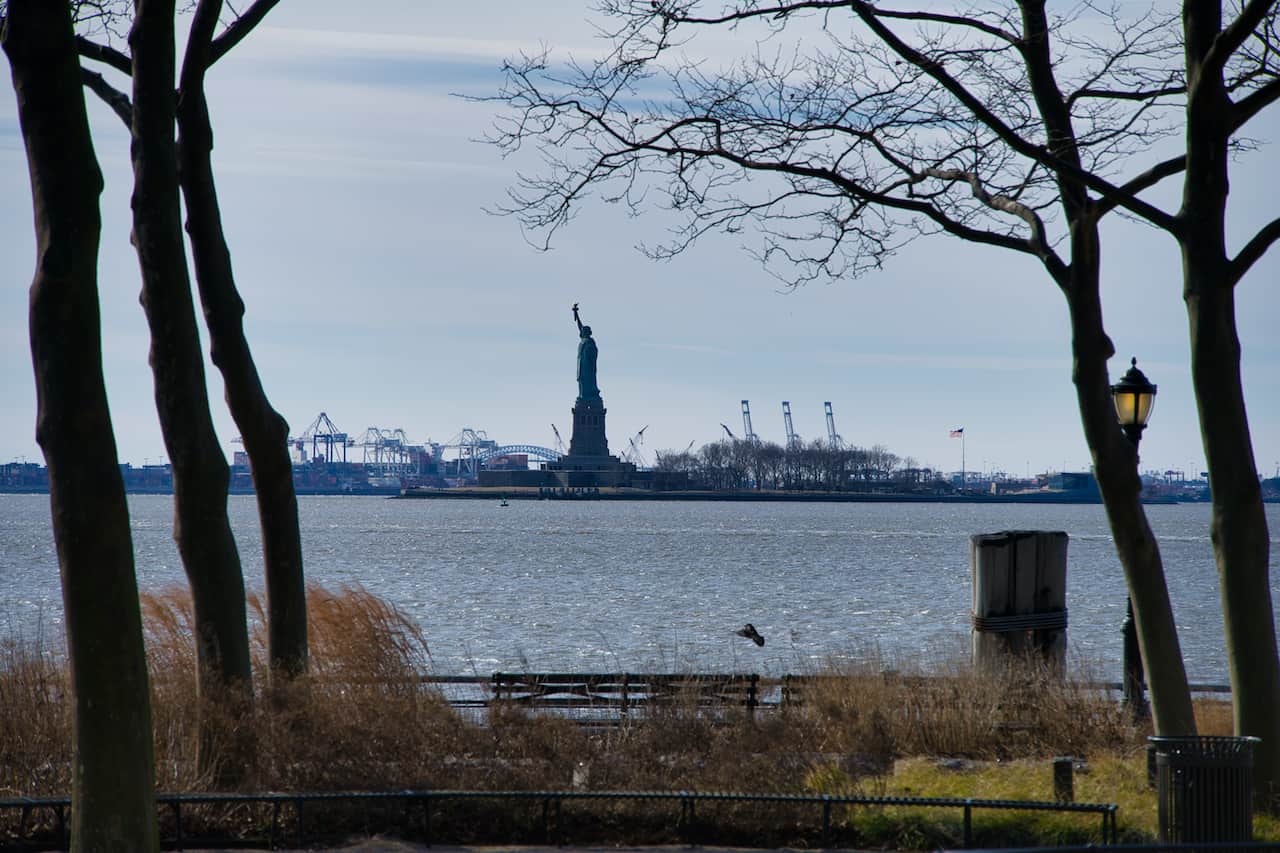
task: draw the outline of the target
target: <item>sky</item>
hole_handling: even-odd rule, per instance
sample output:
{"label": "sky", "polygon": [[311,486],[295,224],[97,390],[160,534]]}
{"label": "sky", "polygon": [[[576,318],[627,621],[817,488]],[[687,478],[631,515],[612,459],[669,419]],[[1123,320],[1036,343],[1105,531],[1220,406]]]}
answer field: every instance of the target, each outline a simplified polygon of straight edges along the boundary
{"label": "sky", "polygon": [[[783,442],[782,400],[790,401],[796,431],[806,440],[826,436],[823,402],[831,401],[840,436],[857,446],[879,445],[935,468],[1010,473],[1087,469],[1089,460],[1073,392],[1066,305],[1037,262],[939,236],[911,243],[874,274],[787,290],[761,269],[739,238],[713,234],[670,262],[650,261],[636,249],[676,224],[656,209],[636,219],[598,200],[587,202],[546,253],[535,249],[514,219],[485,212],[502,203],[520,165],[478,139],[493,127],[497,106],[456,97],[497,92],[502,60],[549,46],[560,56],[597,55],[599,18],[580,0],[462,4],[432,0],[383,0],[359,8],[332,0],[282,2],[253,34],[215,67],[209,80],[219,194],[253,352],[271,400],[299,436],[322,411],[352,436],[370,427],[404,430],[411,440],[447,443],[468,427],[502,443],[554,447],[553,423],[569,441],[578,337],[570,309],[576,301],[599,346],[599,374],[613,453],[644,428],[644,454],[723,438],[722,422],[741,436],[741,400],[749,399],[756,433]],[[1160,391],[1141,449],[1144,470],[1204,470],[1191,385],[1179,256],[1171,238],[1112,216],[1103,234],[1104,312],[1118,352],[1110,367],[1114,382],[1134,357]],[[105,179],[100,277],[106,383],[120,459],[139,466],[167,460],[154,408],[136,256],[128,241],[131,177],[124,125],[91,97],[90,118]],[[34,439],[35,397],[26,330],[27,294],[34,263],[29,184],[7,64],[0,65],[0,461],[44,461]],[[1236,289],[1245,389],[1258,467],[1268,477],[1280,470],[1280,249],[1274,249]],[[1275,148],[1265,146],[1234,167],[1231,221],[1235,243],[1276,214]],[[215,426],[228,456],[239,447],[216,369],[206,366]],[[1275,106],[1252,134],[1269,143],[1280,133]]]}

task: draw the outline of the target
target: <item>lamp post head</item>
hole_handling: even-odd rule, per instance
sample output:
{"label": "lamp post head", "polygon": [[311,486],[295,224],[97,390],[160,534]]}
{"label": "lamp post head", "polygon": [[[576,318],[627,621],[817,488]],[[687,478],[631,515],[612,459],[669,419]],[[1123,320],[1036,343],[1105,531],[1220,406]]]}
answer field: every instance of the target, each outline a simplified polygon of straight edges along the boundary
{"label": "lamp post head", "polygon": [[1110,387],[1118,419],[1125,433],[1135,446],[1139,443],[1142,433],[1150,418],[1157,389],[1137,367],[1136,357],[1131,360],[1131,366],[1122,377],[1120,381]]}

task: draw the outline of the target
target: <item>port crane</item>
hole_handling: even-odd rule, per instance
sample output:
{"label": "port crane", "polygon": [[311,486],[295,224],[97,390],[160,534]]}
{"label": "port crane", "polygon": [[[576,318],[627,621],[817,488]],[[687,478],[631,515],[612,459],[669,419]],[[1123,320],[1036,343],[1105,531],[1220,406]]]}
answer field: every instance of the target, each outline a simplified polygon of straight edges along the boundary
{"label": "port crane", "polygon": [[304,453],[306,444],[311,443],[311,459],[323,458],[327,463],[339,462],[347,463],[346,449],[355,445],[354,440],[337,428],[325,413],[322,411],[294,443],[295,448]]}
{"label": "port crane", "polygon": [[759,443],[759,437],[753,430],[749,405],[749,401],[745,399],[741,401],[744,435],[744,440],[753,444]]}
{"label": "port crane", "polygon": [[801,437],[794,431],[790,406],[789,401],[783,401],[782,406],[786,436],[787,446],[787,450],[798,450],[801,446]]}
{"label": "port crane", "polygon": [[828,435],[829,447],[833,450],[838,450],[842,448],[844,444],[842,437],[836,431],[832,407],[832,403],[828,401],[824,403],[825,416]]}
{"label": "port crane", "polygon": [[555,439],[555,450],[562,456],[566,454],[564,443],[556,425],[552,422],[551,426]]}
{"label": "port crane", "polygon": [[731,441],[736,441],[736,437],[730,428],[722,422],[720,424],[727,436]]}
{"label": "port crane", "polygon": [[647,462],[644,457],[641,448],[644,438],[644,433],[649,426],[647,424],[628,440],[629,446],[628,450],[621,454],[622,461],[635,464],[639,467],[647,467]]}
{"label": "port crane", "polygon": [[497,442],[489,438],[484,431],[470,428],[464,428],[444,445],[443,449],[456,451],[458,478],[465,480],[474,481],[478,478],[478,474],[482,461],[491,452],[498,448]]}
{"label": "port crane", "polygon": [[368,473],[384,476],[393,476],[413,473],[414,464],[413,455],[413,448],[404,430],[400,428],[386,429],[371,426],[366,429],[356,441],[363,451],[363,462]]}

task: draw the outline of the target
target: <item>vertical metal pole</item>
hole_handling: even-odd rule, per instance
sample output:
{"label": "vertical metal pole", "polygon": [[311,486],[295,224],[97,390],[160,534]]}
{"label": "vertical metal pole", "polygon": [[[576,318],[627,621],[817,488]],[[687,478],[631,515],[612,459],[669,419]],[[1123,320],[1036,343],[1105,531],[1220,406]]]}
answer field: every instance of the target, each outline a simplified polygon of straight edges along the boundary
{"label": "vertical metal pole", "polygon": [[963,812],[963,847],[968,848],[972,846],[972,818],[971,801],[966,799]]}
{"label": "vertical metal pole", "polygon": [[1143,720],[1149,716],[1149,709],[1145,696],[1145,674],[1136,629],[1131,598],[1128,598],[1125,617],[1122,628],[1123,640],[1123,703],[1135,720]]}
{"label": "vertical metal pole", "polygon": [[829,796],[824,795],[823,799],[822,818],[822,841],[825,846],[829,844],[830,838],[830,821],[831,805]]}

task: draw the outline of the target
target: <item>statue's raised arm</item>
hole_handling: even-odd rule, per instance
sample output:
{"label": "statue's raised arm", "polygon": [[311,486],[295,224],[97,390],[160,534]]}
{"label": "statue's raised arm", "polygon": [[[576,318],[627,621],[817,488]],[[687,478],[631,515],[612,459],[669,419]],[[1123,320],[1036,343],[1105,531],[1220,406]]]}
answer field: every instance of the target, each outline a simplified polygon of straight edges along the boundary
{"label": "statue's raised arm", "polygon": [[583,325],[580,319],[578,303],[574,303],[572,307],[573,316],[579,330],[580,334],[583,328]]}

